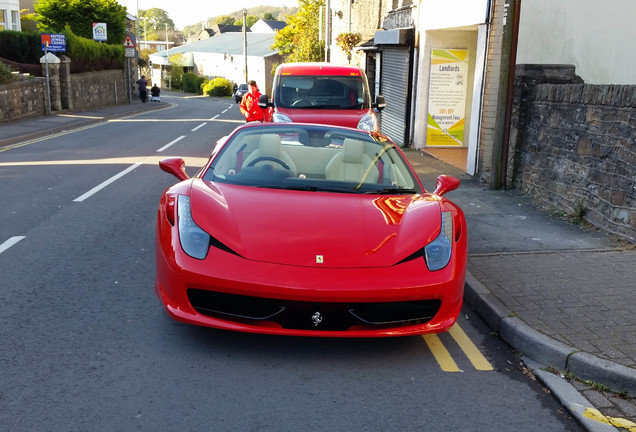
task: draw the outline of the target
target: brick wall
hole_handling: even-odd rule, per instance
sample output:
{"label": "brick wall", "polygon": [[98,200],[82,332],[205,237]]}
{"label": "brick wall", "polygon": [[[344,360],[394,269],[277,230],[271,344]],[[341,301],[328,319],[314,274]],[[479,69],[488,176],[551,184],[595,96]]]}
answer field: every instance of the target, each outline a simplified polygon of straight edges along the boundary
{"label": "brick wall", "polygon": [[538,204],[561,211],[575,217],[582,217],[593,225],[632,241],[636,241],[636,85],[590,85],[581,83],[572,66],[550,65],[521,65],[517,68],[515,98],[511,129],[510,150],[513,154],[514,183],[522,192],[530,194]]}
{"label": "brick wall", "polygon": [[500,1],[495,1],[492,7],[492,13],[491,24],[489,32],[489,40],[487,58],[485,83],[483,97],[483,101],[479,150],[478,160],[479,174],[482,179],[488,181],[490,177],[490,173],[492,165],[493,149],[495,134],[495,126],[497,111],[497,103],[501,86],[499,80],[501,69],[501,64],[503,44],[502,34],[503,32],[503,18],[505,11],[504,2]]}

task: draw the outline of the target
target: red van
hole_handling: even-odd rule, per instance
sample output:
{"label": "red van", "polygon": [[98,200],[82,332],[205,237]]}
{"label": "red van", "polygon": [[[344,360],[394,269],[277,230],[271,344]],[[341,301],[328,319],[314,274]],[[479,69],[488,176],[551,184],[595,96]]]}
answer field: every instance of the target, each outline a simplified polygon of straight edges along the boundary
{"label": "red van", "polygon": [[379,122],[374,109],[381,110],[385,107],[385,100],[380,94],[376,98],[376,103],[372,102],[365,73],[360,67],[351,65],[336,65],[328,63],[287,63],[277,66],[274,78],[272,100],[268,100],[267,95],[262,95],[259,100],[259,106],[264,109],[272,106],[271,121],[282,123],[296,122],[325,124],[379,131]]}

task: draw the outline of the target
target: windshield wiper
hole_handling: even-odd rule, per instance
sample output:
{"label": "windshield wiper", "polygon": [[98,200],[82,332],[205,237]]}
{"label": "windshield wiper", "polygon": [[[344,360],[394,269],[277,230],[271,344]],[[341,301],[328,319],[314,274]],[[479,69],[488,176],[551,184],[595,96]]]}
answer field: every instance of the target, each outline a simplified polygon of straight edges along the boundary
{"label": "windshield wiper", "polygon": [[349,193],[354,193],[353,188],[349,187],[322,186],[312,185],[296,185],[292,186],[287,186],[283,189],[303,191],[318,192],[326,192]]}
{"label": "windshield wiper", "polygon": [[341,105],[337,104],[333,104],[335,105],[316,105],[312,106],[312,109],[342,109]]}
{"label": "windshield wiper", "polygon": [[417,191],[413,189],[392,187],[394,188],[388,188],[371,190],[362,192],[365,194],[376,194],[380,195],[391,194],[415,194],[418,192]]}

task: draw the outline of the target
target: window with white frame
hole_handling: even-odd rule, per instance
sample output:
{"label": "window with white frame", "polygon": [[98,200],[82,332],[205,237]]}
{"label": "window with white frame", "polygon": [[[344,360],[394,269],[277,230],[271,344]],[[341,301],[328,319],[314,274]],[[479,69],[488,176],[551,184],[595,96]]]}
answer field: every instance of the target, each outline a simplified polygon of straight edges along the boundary
{"label": "window with white frame", "polygon": [[5,10],[1,10],[0,8],[0,30],[5,30],[6,28],[7,11]]}
{"label": "window with white frame", "polygon": [[20,22],[19,11],[17,10],[12,10],[11,13],[11,29],[15,31],[20,31]]}

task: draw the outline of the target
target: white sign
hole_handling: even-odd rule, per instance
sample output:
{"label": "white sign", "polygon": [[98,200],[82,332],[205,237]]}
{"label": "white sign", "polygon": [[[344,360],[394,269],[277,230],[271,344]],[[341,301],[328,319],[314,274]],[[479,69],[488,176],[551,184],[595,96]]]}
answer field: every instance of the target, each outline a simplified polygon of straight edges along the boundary
{"label": "white sign", "polygon": [[96,41],[107,41],[107,24],[105,23],[92,23],[93,35],[93,39]]}

